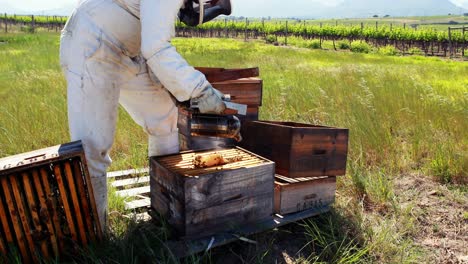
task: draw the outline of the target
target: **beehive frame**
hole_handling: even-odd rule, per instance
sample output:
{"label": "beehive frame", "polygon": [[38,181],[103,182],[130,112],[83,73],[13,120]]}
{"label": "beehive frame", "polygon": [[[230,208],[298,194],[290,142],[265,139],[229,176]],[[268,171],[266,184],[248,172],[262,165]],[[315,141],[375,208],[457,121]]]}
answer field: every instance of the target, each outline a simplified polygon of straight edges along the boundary
{"label": "beehive frame", "polygon": [[79,246],[83,246],[102,240],[102,232],[97,213],[92,189],[81,142],[70,143],[6,158],[0,160],[0,251],[5,256],[12,252],[18,252],[24,263],[35,263],[40,261],[60,258],[73,253]]}

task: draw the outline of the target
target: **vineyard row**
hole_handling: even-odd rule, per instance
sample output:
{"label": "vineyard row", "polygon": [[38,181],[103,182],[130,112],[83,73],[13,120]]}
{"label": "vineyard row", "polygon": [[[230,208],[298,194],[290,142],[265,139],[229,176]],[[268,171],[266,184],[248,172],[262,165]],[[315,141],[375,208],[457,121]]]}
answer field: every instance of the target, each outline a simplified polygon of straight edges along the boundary
{"label": "vineyard row", "polygon": [[[428,28],[418,29],[388,26],[366,26],[362,24],[358,26],[332,25],[312,25],[305,22],[278,22],[255,21],[216,20],[196,28],[189,27],[177,21],[176,25],[178,36],[185,37],[228,37],[258,39],[284,38],[287,44],[287,37],[294,37],[306,40],[316,39],[320,40],[320,45],[324,40],[332,41],[335,47],[335,41],[347,40],[352,41],[361,40],[377,46],[392,45],[404,52],[412,48],[419,48],[426,54],[439,55],[443,56],[459,54],[464,55],[464,51],[467,47],[468,35],[464,33],[468,31],[468,27],[463,27],[459,30],[453,31],[440,31]],[[67,17],[47,16],[27,16],[5,15],[0,17],[0,24],[4,24],[5,32],[8,32],[8,26],[19,25],[31,33],[38,27],[58,30],[66,23]]]}

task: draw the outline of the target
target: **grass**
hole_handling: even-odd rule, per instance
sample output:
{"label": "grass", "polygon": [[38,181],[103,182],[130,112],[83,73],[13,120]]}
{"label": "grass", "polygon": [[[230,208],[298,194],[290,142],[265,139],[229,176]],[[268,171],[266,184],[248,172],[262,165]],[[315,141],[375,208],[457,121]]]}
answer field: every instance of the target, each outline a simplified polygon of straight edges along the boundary
{"label": "grass", "polygon": [[[401,206],[399,195],[393,186],[396,178],[413,173],[425,175],[443,184],[465,184],[468,176],[468,78],[468,63],[417,56],[405,57],[280,47],[254,42],[245,43],[234,40],[202,39],[175,39],[174,44],[182,55],[193,65],[233,68],[259,66],[264,83],[263,105],[261,109],[261,120],[286,120],[350,128],[350,144],[348,174],[339,180],[337,201],[333,212],[289,227],[253,237],[260,241],[259,245],[234,244],[203,255],[190,258],[185,262],[211,263],[230,258],[246,263],[272,262],[277,257],[277,243],[298,239],[301,244],[292,252],[292,259],[297,263],[366,263],[370,262],[391,263],[411,263],[428,261],[429,253],[414,243],[413,238],[418,229],[417,217],[412,214],[412,206]],[[42,33],[34,35],[0,35],[0,157],[8,156],[69,141],[66,110],[66,84],[58,64],[59,37],[55,34]],[[157,256],[162,262],[173,263],[173,259],[159,245],[168,235],[167,227],[161,224],[138,225],[133,221],[121,217],[123,203],[111,192],[112,232],[105,245],[86,251],[76,261],[97,262],[154,262]],[[142,129],[135,124],[124,110],[120,109],[116,138],[111,155],[114,161],[111,170],[143,167],[147,165],[146,137]],[[453,187],[462,196],[467,193],[465,187]]]}

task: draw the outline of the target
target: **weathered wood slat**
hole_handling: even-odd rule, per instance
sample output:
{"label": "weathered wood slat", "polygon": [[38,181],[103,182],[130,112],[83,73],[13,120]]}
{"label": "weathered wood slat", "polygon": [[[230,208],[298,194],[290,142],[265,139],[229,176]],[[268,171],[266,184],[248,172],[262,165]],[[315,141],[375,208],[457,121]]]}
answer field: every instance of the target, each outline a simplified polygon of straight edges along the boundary
{"label": "weathered wood slat", "polygon": [[197,239],[189,239],[177,241],[169,241],[164,244],[170,250],[172,254],[178,258],[183,258],[198,253],[202,252],[207,250],[209,245],[213,248],[221,246],[239,240],[239,238],[263,232],[311,217],[329,211],[329,206],[325,206],[322,208],[313,208],[308,210],[293,214],[281,216],[279,215],[275,216],[271,219],[267,219],[254,224],[244,226],[232,232],[225,232]]}
{"label": "weathered wood slat", "polygon": [[148,183],[149,185],[149,176],[145,176],[143,177],[132,178],[121,180],[117,180],[111,183],[112,186],[117,188],[122,187],[140,184],[144,184]]}
{"label": "weathered wood slat", "polygon": [[65,184],[64,179],[62,175],[61,166],[58,165],[54,167],[54,174],[56,178],[60,192],[61,201],[62,201],[70,233],[74,241],[78,241],[78,236],[76,228],[74,222],[73,224],[73,220],[71,212],[73,211],[69,200],[67,196],[68,193],[65,188]]}
{"label": "weathered wood slat", "polygon": [[[39,234],[43,234],[38,208],[41,208],[36,204],[36,200],[34,197],[35,190],[32,187],[29,177],[27,173],[22,173],[22,179],[24,187],[26,197],[26,201],[29,206],[30,210],[29,210],[32,217],[32,222],[33,224],[31,228],[32,232],[35,232]],[[39,241],[35,239],[35,243],[40,244],[41,251],[44,257],[48,258],[50,257],[49,253],[48,246],[49,241],[45,240]]]}
{"label": "weathered wood slat", "polygon": [[[8,220],[6,217],[0,217],[0,222],[2,227],[2,231],[3,229],[6,240],[6,244],[12,244],[14,243],[13,234],[14,231],[11,230],[9,225]],[[6,200],[6,196],[5,199],[2,195],[0,202],[0,212],[9,212],[5,209],[4,204],[4,200],[6,204],[7,207],[8,205],[8,204]],[[4,186],[3,183],[3,179],[1,185],[3,190],[6,191]],[[6,251],[1,251],[4,252],[8,252]],[[1,189],[0,191],[1,193]]]}
{"label": "weathered wood slat", "polygon": [[[169,224],[173,226],[180,236],[198,236],[215,232],[222,232],[238,226],[270,218],[273,212],[274,163],[240,148],[229,148],[213,151],[188,152],[162,157],[152,157],[151,162],[151,177],[150,182],[152,190],[151,197],[151,203],[153,208],[168,219]],[[194,169],[190,164],[196,154],[207,155],[215,152],[226,157],[240,155],[246,159],[219,167]]]}
{"label": "weathered wood slat", "polygon": [[346,167],[348,143],[348,130],[344,129],[309,125],[290,122],[253,121],[244,123],[242,130],[244,139],[239,145],[269,159],[276,163],[276,172],[290,178],[304,178],[316,176],[338,176],[345,175],[346,171]]}
{"label": "weathered wood slat", "polygon": [[143,194],[150,193],[150,186],[143,186],[145,187],[141,187],[124,190],[117,191],[116,194],[122,197],[125,197],[138,195]]}
{"label": "weathered wood slat", "polygon": [[129,202],[125,202],[125,209],[127,210],[131,210],[139,208],[149,207],[151,205],[151,201],[150,198],[146,198],[148,199],[142,199],[136,200]]}
{"label": "weathered wood slat", "polygon": [[[333,203],[335,199],[336,183],[336,177],[327,177],[311,180],[300,181],[293,183],[289,183],[275,182],[275,213],[284,215],[306,210],[311,208],[327,206]],[[279,174],[275,177],[278,178]]]}
{"label": "weathered wood slat", "polygon": [[[2,234],[0,234],[0,252],[7,252],[7,249],[6,244],[3,239]],[[0,262],[2,263],[6,262],[6,260],[3,255],[0,255]]]}
{"label": "weathered wood slat", "polygon": [[151,205],[158,213],[166,218],[168,222],[174,229],[178,231],[180,235],[185,235],[185,206],[184,201],[179,199],[183,198],[177,195],[167,187],[163,187],[154,177],[151,177],[150,182],[152,191],[151,192]]}
{"label": "weathered wood slat", "polygon": [[[85,226],[88,234],[91,240],[91,242],[97,242],[95,232],[93,226],[94,228],[92,217],[90,213],[86,213],[86,212],[90,212],[89,197],[83,196],[80,197],[80,199],[81,205],[85,213],[83,216],[84,220],[86,224]],[[74,173],[74,177],[79,177],[83,178],[79,160],[77,159],[76,159],[72,161],[72,164]],[[86,190],[83,181],[79,179],[79,180],[76,181],[77,183],[78,194],[85,194]]]}
{"label": "weathered wood slat", "polygon": [[185,188],[190,191],[190,195],[191,199],[186,199],[186,212],[189,213],[193,211],[222,204],[231,200],[240,200],[247,197],[251,197],[252,193],[261,194],[270,193],[274,187],[271,177],[271,173],[274,173],[274,166],[257,166],[250,169],[242,168],[224,172],[221,178],[218,174],[207,175],[204,177],[187,179]]}
{"label": "weathered wood slat", "polygon": [[149,168],[144,168],[142,169],[132,169],[128,170],[111,172],[107,173],[107,177],[110,178],[115,178],[128,176],[135,175],[148,174],[149,172]]}
{"label": "weathered wood slat", "polygon": [[64,159],[68,157],[74,156],[82,150],[82,143],[79,141],[70,143],[52,147],[21,154],[0,159],[0,176],[5,170],[9,173],[23,169],[32,167],[37,166],[37,163],[52,162],[60,159]]}
{"label": "weathered wood slat", "polygon": [[[28,242],[26,237],[22,229],[21,220],[18,212],[15,206],[17,202],[13,197],[12,191],[10,189],[9,179],[4,176],[1,180],[2,186],[4,193],[9,213],[12,219],[13,223],[12,223],[15,234],[14,235],[18,242],[18,246],[22,256],[26,262],[31,262],[31,258],[30,253],[28,248]],[[14,176],[8,177],[13,178]]]}
{"label": "weathered wood slat", "polygon": [[207,79],[210,83],[220,82],[232,80],[235,80],[243,78],[258,77],[259,75],[259,68],[249,68],[245,69],[227,69],[216,72],[206,72],[205,75]]}
{"label": "weathered wood slat", "polygon": [[247,78],[243,79],[221,82],[215,82],[211,84],[222,93],[231,95],[231,101],[237,103],[244,104],[250,107],[257,107],[262,105],[263,87],[263,81],[258,78]]}
{"label": "weathered wood slat", "polygon": [[[44,188],[45,192],[45,196],[48,202],[48,211],[52,213],[52,219],[54,226],[54,228],[58,241],[62,241],[65,239],[60,222],[58,212],[58,197],[53,196],[53,193],[51,189],[51,184],[49,180],[49,176],[47,171],[43,168],[41,168],[40,171],[41,178]],[[59,251],[63,253],[64,247],[63,243],[58,243]],[[50,203],[51,207],[50,209],[49,205]]]}
{"label": "weathered wood slat", "polygon": [[[28,216],[25,214],[28,210],[27,206],[24,202],[19,190],[20,190],[18,181],[17,177],[10,177],[10,181],[13,193],[17,208],[17,212],[21,221],[20,222],[22,225],[25,236],[29,246],[29,250],[33,261],[36,262],[38,261],[36,248],[34,241],[32,237],[33,229],[29,226]],[[21,177],[25,177],[24,173]]]}
{"label": "weathered wood slat", "polygon": [[234,230],[245,225],[254,224],[262,220],[271,218],[272,212],[271,204],[273,203],[273,199],[271,192],[254,196],[250,195],[248,198],[242,199],[238,199],[231,201],[227,201],[207,208],[196,210],[187,209],[186,226],[187,226],[185,236],[188,237],[198,237],[224,231]]}
{"label": "weathered wood slat", "polygon": [[59,256],[58,242],[57,241],[56,232],[54,229],[52,216],[48,212],[52,210],[49,210],[47,206],[46,201],[48,199],[44,193],[43,189],[40,182],[40,176],[37,170],[33,170],[32,174],[33,178],[34,186],[37,192],[40,206],[40,211],[41,216],[46,224],[48,233],[49,233],[51,245],[55,256]]}
{"label": "weathered wood slat", "polygon": [[81,211],[81,210],[78,209],[81,208],[79,201],[79,199],[77,196],[77,192],[74,181],[73,176],[74,178],[70,164],[68,162],[64,164],[64,176],[70,191],[69,194],[71,197],[75,215],[75,218],[78,224],[78,231],[82,245],[86,245],[88,243],[86,234],[86,230],[84,222]]}

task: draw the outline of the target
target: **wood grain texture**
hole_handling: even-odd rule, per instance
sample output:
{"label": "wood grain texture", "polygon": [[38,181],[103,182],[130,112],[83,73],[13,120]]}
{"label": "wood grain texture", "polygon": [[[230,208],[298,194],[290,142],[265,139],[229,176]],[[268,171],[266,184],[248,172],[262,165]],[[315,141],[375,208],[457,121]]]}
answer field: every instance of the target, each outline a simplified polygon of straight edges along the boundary
{"label": "wood grain texture", "polygon": [[83,151],[82,143],[79,141],[70,143],[56,146],[26,153],[8,157],[0,159],[0,176],[4,173],[11,173],[23,169],[33,167],[37,167],[37,163],[50,163],[57,160],[75,156],[81,154]]}
{"label": "wood grain texture", "polygon": [[151,177],[150,181],[151,189],[151,204],[152,208],[156,210],[161,216],[165,217],[169,224],[176,230],[179,235],[183,236],[185,233],[185,205],[183,201],[183,197],[179,197],[174,194],[170,192],[160,184],[158,182],[155,178]]}
{"label": "wood grain texture", "polygon": [[37,192],[39,203],[39,213],[42,220],[45,223],[47,232],[48,232],[51,245],[53,250],[54,256],[59,256],[59,252],[57,239],[56,232],[53,226],[53,220],[50,214],[51,211],[53,215],[53,210],[47,206],[47,202],[48,198],[45,193],[42,186],[38,170],[33,170],[32,174],[34,185],[34,187]]}
{"label": "wood grain texture", "polygon": [[86,228],[82,214],[81,209],[80,211],[81,206],[78,195],[74,180],[74,175],[73,175],[70,163],[64,163],[64,178],[67,182],[67,185],[69,189],[69,195],[71,198],[72,206],[73,204],[74,219],[77,224],[77,229],[81,243],[81,245],[86,245],[88,244],[86,232]]}
{"label": "wood grain texture", "polygon": [[[5,254],[7,253],[6,248],[6,244],[14,244],[14,232],[15,232],[12,227],[10,227],[7,217],[0,217],[0,221],[3,233],[1,235],[5,237],[6,241],[5,242],[5,251],[1,251]],[[8,213],[9,211],[7,210],[8,206],[6,195],[1,193],[7,191],[4,186],[4,185],[3,181],[7,181],[6,180],[1,180],[1,185],[2,187],[0,191],[0,198],[1,198],[0,203],[0,212]]]}
{"label": "wood grain texture", "polygon": [[[192,237],[229,229],[237,226],[270,218],[273,211],[274,163],[240,148],[231,148],[212,151],[192,152],[185,152],[181,154],[151,158],[151,166],[150,170],[151,178],[151,203],[153,208],[162,215],[173,225],[181,236]],[[194,169],[191,163],[195,155],[203,153],[207,155],[216,152],[226,156],[242,153],[251,159],[220,166],[214,168]]]}
{"label": "wood grain texture", "polygon": [[87,193],[83,180],[84,176],[81,168],[79,159],[74,159],[72,162],[74,177],[77,177],[77,186],[78,192],[77,190],[78,197],[81,203],[81,207],[83,210],[84,214],[83,216],[86,235],[85,236],[90,238],[90,242],[97,242],[97,241],[94,223],[91,212],[92,212],[90,204],[90,196],[85,194]]}
{"label": "wood grain texture", "polygon": [[231,81],[211,83],[214,87],[223,93],[231,95],[231,101],[235,103],[244,104],[250,107],[257,107],[262,105],[263,89],[263,81],[258,78],[247,78],[243,79],[235,80]]}
{"label": "wood grain texture", "polygon": [[206,236],[201,238],[188,239],[176,241],[169,241],[164,244],[170,250],[172,254],[178,258],[182,258],[205,251],[210,244],[212,249],[238,240],[242,237],[247,237],[247,236],[260,233],[311,217],[331,210],[329,206],[325,206],[321,208],[315,208],[304,211],[283,216],[279,215],[276,215],[269,219],[243,226],[238,229]]}
{"label": "wood grain texture", "polygon": [[[64,244],[62,243],[65,239],[59,217],[58,210],[60,207],[58,200],[59,198],[57,194],[56,196],[52,190],[52,186],[49,180],[49,175],[48,171],[44,168],[40,168],[40,174],[41,178],[44,188],[46,200],[49,216],[51,215],[52,222],[54,227],[55,233],[57,237],[58,243],[59,252],[64,252]],[[61,256],[60,255],[55,256]]]}
{"label": "wood grain texture", "polygon": [[[11,218],[11,222],[12,228],[14,232],[12,235],[15,239],[20,252],[22,256],[24,261],[28,263],[32,261],[28,247],[28,242],[25,236],[23,231],[20,217],[15,205],[17,204],[13,196],[9,179],[5,177],[0,178],[0,179],[5,198],[6,204],[6,208],[5,214],[9,214]],[[13,178],[14,176],[8,177]]]}
{"label": "wood grain texture", "polygon": [[6,260],[5,256],[8,250],[7,251],[7,246],[6,246],[7,244],[4,240],[2,236],[2,234],[0,234],[0,262],[2,263],[6,262]]}
{"label": "wood grain texture", "polygon": [[271,163],[249,169],[245,168],[235,169],[235,170],[209,174],[199,178],[188,178],[185,182],[185,201],[187,208],[187,212],[215,206],[231,200],[239,200],[243,198],[248,197],[253,193],[262,194],[267,193],[271,194],[274,187],[271,176],[274,172],[274,164]]}
{"label": "wood grain texture", "polygon": [[20,190],[18,181],[17,177],[10,177],[11,186],[17,209],[16,213],[17,213],[24,232],[24,236],[26,239],[33,262],[38,262],[38,253],[36,249],[34,241],[32,237],[33,230],[30,225],[28,220],[27,212],[28,212],[27,208],[27,204],[25,204],[19,190]]}
{"label": "wood grain texture", "polygon": [[276,173],[292,178],[297,178],[317,176],[336,176],[345,175],[346,171],[346,166],[348,146],[348,130],[338,128],[314,126],[311,125],[286,122],[253,121],[244,123],[242,131],[244,140],[239,144],[243,147],[270,159],[276,163]]}
{"label": "wood grain texture", "polygon": [[69,231],[71,236],[74,241],[78,241],[78,236],[77,232],[76,227],[73,221],[72,212],[73,208],[71,206],[71,202],[68,196],[69,192],[65,189],[65,186],[64,179],[61,166],[55,166],[54,169],[54,175],[57,181],[60,193],[60,200],[64,210]]}
{"label": "wood grain texture", "polygon": [[94,204],[89,178],[84,161],[84,152],[80,142],[76,142],[2,159],[3,164],[7,164],[0,170],[0,215],[2,215],[0,225],[0,240],[4,242],[0,250],[9,252],[15,248],[18,249],[23,263],[36,263],[40,260],[47,261],[58,259],[64,256],[74,254],[77,245],[86,245],[91,242],[97,242],[96,237],[100,237],[96,211],[92,212],[91,200]]}
{"label": "wood grain texture", "polygon": [[43,229],[39,214],[40,212],[40,206],[36,202],[36,197],[37,195],[35,191],[27,173],[22,173],[22,179],[25,192],[26,199],[26,203],[29,207],[29,212],[32,218],[31,234],[35,235],[34,242],[40,246],[41,252],[44,257],[49,258],[50,256],[49,252],[48,245],[51,241],[47,241],[47,233]]}
{"label": "wood grain texture", "polygon": [[314,208],[319,208],[330,205],[334,202],[336,189],[336,177],[319,178],[314,180],[302,181],[295,183],[289,183],[277,177],[275,183],[275,213],[283,215],[294,213]]}
{"label": "wood grain texture", "polygon": [[211,83],[220,82],[239,79],[244,78],[256,77],[259,76],[259,68],[234,69],[225,69],[211,70],[204,68],[199,68],[204,74],[209,82]]}

